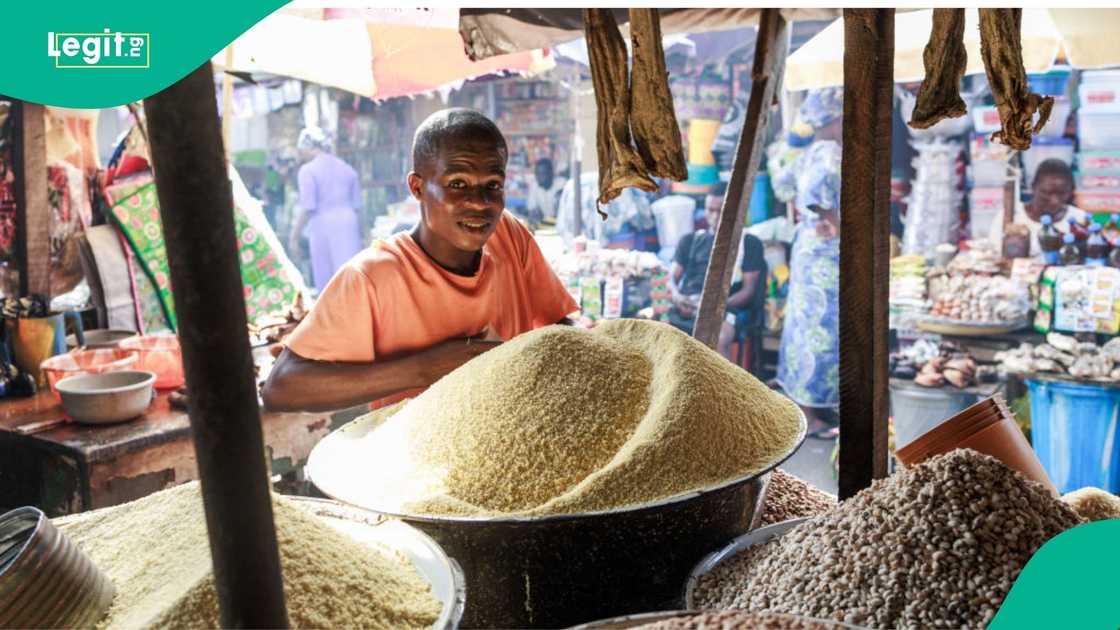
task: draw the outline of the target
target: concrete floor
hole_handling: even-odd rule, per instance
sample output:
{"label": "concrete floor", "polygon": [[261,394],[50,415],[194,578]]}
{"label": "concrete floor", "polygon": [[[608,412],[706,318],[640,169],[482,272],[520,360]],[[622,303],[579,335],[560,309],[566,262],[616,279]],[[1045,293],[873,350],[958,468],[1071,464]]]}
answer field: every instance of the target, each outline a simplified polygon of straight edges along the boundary
{"label": "concrete floor", "polygon": [[780,467],[784,470],[814,485],[822,490],[835,495],[838,489],[838,483],[833,471],[830,457],[837,440],[823,440],[809,437],[795,453],[784,463]]}

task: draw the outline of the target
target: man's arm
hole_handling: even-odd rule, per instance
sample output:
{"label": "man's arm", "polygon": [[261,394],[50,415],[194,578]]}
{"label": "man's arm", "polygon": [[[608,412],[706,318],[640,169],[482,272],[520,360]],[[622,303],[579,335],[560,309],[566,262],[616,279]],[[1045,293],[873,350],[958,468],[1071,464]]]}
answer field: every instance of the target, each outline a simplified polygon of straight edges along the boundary
{"label": "man's arm", "polygon": [[275,363],[262,391],[265,407],[272,411],[324,411],[346,408],[380,399],[403,391],[427,387],[471,359],[496,346],[496,342],[476,340],[452,339],[426,349],[392,359],[363,363],[346,363],[310,360],[286,348]]}
{"label": "man's arm", "polygon": [[741,288],[729,296],[727,302],[727,308],[732,309],[741,309],[746,307],[758,288],[761,271],[749,271],[742,274]]}

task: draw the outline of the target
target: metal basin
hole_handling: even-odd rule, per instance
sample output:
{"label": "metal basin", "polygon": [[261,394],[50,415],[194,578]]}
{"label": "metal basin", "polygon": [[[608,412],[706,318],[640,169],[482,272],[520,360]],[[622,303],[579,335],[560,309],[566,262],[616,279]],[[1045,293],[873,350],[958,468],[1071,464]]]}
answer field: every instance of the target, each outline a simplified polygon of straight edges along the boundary
{"label": "metal basin", "polygon": [[465,584],[462,570],[430,537],[403,522],[333,501],[302,497],[285,497],[324,520],[332,527],[363,543],[378,544],[400,552],[406,556],[415,568],[431,585],[433,595],[442,603],[441,613],[432,630],[454,630],[459,627],[465,604]]}
{"label": "metal basin", "polygon": [[563,627],[619,615],[681,608],[681,586],[700,557],[757,525],[769,471],[791,456],[805,438],[806,421],[802,416],[800,435],[791,447],[760,472],[713,487],[649,504],[611,511],[535,517],[435,517],[393,513],[379,509],[368,500],[369,479],[354,479],[354,471],[360,469],[361,450],[353,445],[377,425],[360,418],[323,439],[311,453],[305,471],[319,491],[332,498],[404,520],[434,538],[463,567],[470,596],[463,619],[463,627],[523,628]]}
{"label": "metal basin", "polygon": [[153,400],[154,392],[153,386],[156,376],[151,372],[135,370],[120,371],[67,377],[55,384],[64,409],[75,421],[92,424],[102,424],[120,422],[138,417],[146,411]]}
{"label": "metal basin", "polygon": [[702,577],[748,548],[766,543],[787,533],[810,519],[806,518],[797,518],[777,523],[751,531],[736,538],[718,550],[707,555],[699,561],[689,574],[684,589],[684,606],[692,611],[699,608],[696,601],[696,590]]}

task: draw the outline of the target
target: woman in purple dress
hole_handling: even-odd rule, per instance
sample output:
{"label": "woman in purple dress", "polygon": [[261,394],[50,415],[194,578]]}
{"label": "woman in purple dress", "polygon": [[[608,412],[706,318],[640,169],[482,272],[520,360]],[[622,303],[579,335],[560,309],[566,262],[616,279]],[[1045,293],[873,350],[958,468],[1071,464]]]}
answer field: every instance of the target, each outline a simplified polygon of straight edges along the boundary
{"label": "woman in purple dress", "polygon": [[298,183],[300,211],[289,240],[289,253],[299,252],[300,238],[305,235],[309,241],[313,283],[317,291],[321,292],[337,269],[362,249],[361,229],[357,209],[361,207],[361,192],[358,174],[352,167],[332,153],[330,136],[319,127],[309,127],[302,130],[297,145],[305,162],[298,171]]}

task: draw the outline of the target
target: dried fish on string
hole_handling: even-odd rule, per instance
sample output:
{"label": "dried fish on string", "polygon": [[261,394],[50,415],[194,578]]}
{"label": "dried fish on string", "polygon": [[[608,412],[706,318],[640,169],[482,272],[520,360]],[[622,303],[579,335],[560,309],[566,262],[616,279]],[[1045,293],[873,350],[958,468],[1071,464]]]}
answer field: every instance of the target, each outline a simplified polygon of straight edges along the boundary
{"label": "dried fish on string", "polygon": [[633,55],[633,65],[631,81],[630,123],[636,148],[650,174],[679,181],[687,179],[687,170],[678,126],[671,94],[667,88],[668,79],[659,18],[655,8],[631,8],[629,12]]}
{"label": "dried fish on string", "polygon": [[[1025,150],[1031,147],[1031,134],[1039,132],[1048,121],[1054,101],[1053,97],[1044,97],[1030,92],[1022,57],[1021,32],[1022,9],[979,9],[982,56],[987,76],[1001,120],[1001,130],[992,135],[992,139],[1014,149]],[[1033,124],[1033,116],[1037,111],[1039,115],[1038,123]]]}
{"label": "dried fish on string", "polygon": [[[635,187],[651,192],[659,188],[646,171],[645,163],[631,145],[630,116],[631,97],[628,78],[627,51],[616,22],[610,9],[584,9],[583,17],[597,109],[597,148],[599,167],[600,204],[606,204],[619,195],[625,187]],[[600,216],[607,217],[600,209]]]}
{"label": "dried fish on string", "polygon": [[935,8],[933,12],[931,36],[923,53],[925,76],[917,95],[917,100],[909,125],[917,129],[926,129],[947,118],[956,118],[967,114],[967,107],[960,95],[960,84],[966,70],[967,54],[963,41],[965,18],[965,10],[961,8]]}

